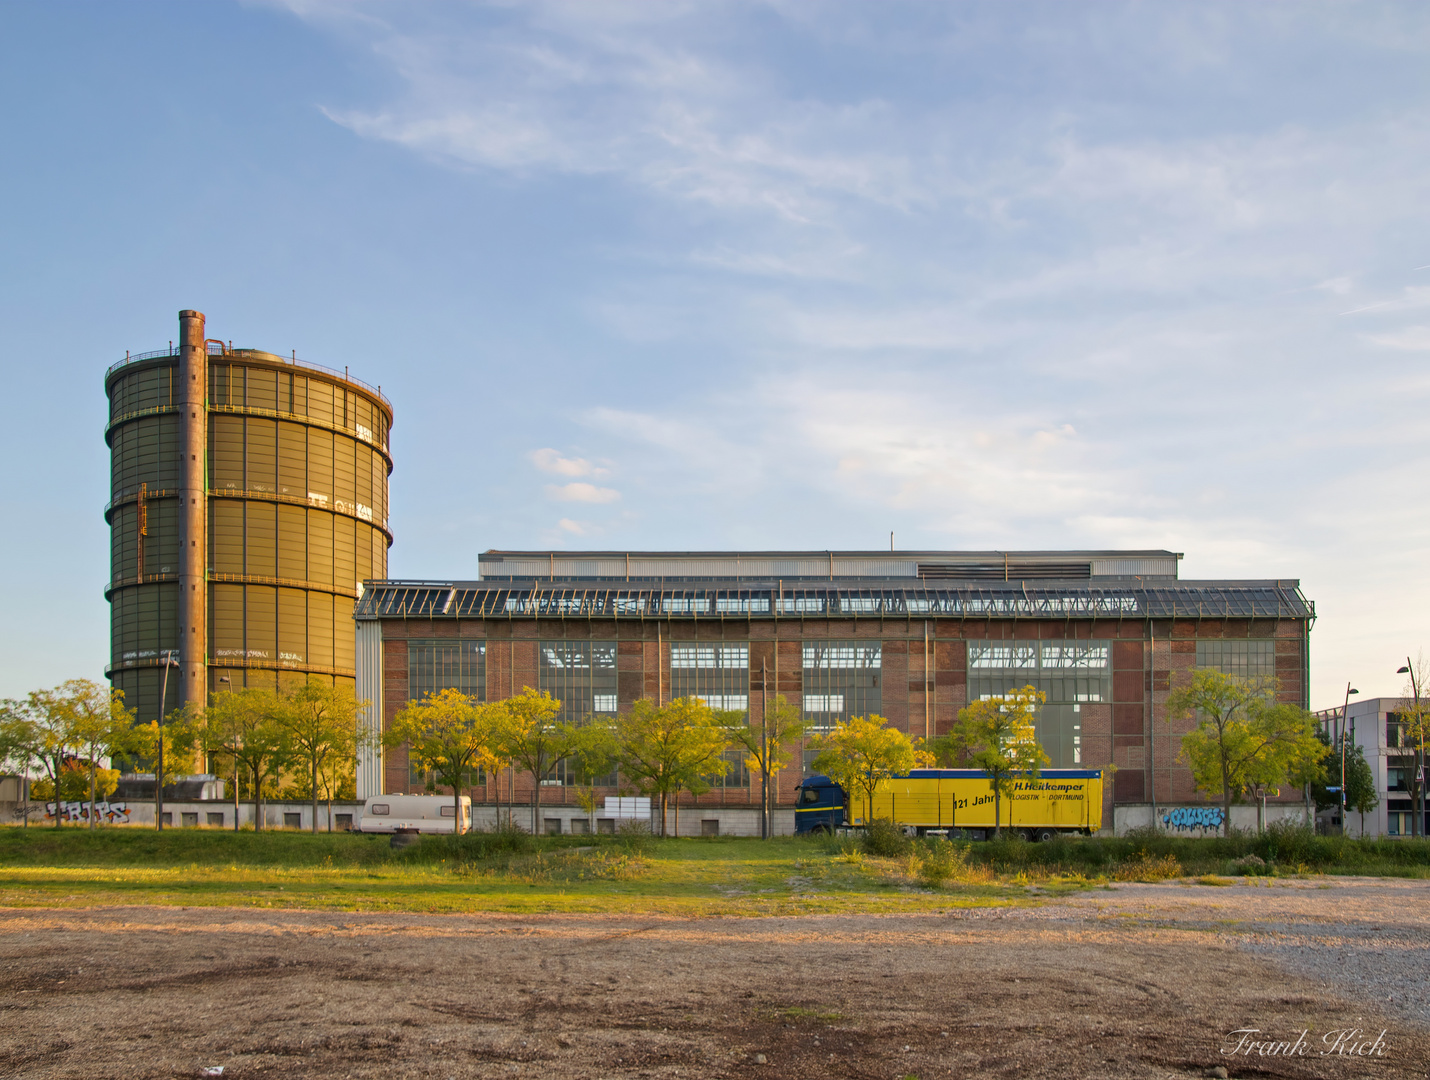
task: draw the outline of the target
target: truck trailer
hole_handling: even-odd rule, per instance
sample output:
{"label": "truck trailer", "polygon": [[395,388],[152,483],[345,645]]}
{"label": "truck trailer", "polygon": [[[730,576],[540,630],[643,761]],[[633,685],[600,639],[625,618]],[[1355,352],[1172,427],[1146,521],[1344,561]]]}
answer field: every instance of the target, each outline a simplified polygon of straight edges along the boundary
{"label": "truck trailer", "polygon": [[[988,773],[963,769],[919,769],[878,783],[870,806],[862,792],[855,792],[846,817],[847,796],[843,788],[823,774],[809,777],[797,789],[796,834],[831,831],[849,825],[859,827],[874,819],[887,819],[918,835],[937,833],[983,840],[993,834],[995,799]],[[999,823],[1005,831],[1033,840],[1049,839],[1058,834],[1090,834],[1102,828],[1103,787],[1101,770],[1043,769],[1037,777],[1015,777],[1012,782],[1013,792],[999,799]]]}

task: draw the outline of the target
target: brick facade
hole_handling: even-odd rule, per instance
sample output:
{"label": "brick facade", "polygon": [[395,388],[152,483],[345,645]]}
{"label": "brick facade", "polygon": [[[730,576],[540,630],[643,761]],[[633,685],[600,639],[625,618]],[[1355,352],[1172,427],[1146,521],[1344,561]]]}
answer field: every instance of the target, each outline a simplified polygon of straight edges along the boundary
{"label": "brick facade", "polygon": [[[618,709],[623,713],[639,698],[670,700],[670,642],[749,642],[750,714],[757,722],[764,701],[778,693],[797,706],[803,701],[802,645],[810,641],[865,640],[882,642],[881,713],[893,727],[918,737],[948,733],[967,699],[969,641],[1111,640],[1110,700],[1081,705],[1082,768],[1117,767],[1105,791],[1104,820],[1110,824],[1112,803],[1201,801],[1187,768],[1177,760],[1181,737],[1195,724],[1188,718],[1168,723],[1167,702],[1172,691],[1188,682],[1200,639],[1273,639],[1281,699],[1305,705],[1306,621],[1290,619],[1128,619],[822,618],[661,620],[565,619],[383,619],[383,726],[385,730],[408,701],[408,640],[477,639],[486,641],[486,696],[492,701],[538,685],[538,641],[563,639],[617,641]],[[531,777],[507,772],[472,792],[475,802],[530,801]],[[758,800],[758,780],[748,789],[727,788],[697,798],[684,794],[681,805],[750,805]],[[400,793],[410,790],[406,752],[389,750],[383,763],[386,791]],[[790,768],[780,774],[777,803],[791,806],[801,775],[798,755]],[[569,787],[543,786],[543,804],[564,804],[574,801]],[[1283,801],[1296,801],[1298,793],[1285,791]]]}

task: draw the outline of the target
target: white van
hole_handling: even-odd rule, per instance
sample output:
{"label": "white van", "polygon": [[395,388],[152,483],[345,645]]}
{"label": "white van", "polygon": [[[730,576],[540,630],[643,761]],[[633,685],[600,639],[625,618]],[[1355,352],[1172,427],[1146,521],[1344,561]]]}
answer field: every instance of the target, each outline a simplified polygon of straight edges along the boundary
{"label": "white van", "polygon": [[[353,831],[368,833],[392,833],[401,830],[414,830],[421,833],[453,833],[456,822],[456,807],[451,796],[393,794],[376,796],[366,800],[360,818]],[[471,828],[471,799],[462,795],[459,799],[461,818],[461,833]]]}

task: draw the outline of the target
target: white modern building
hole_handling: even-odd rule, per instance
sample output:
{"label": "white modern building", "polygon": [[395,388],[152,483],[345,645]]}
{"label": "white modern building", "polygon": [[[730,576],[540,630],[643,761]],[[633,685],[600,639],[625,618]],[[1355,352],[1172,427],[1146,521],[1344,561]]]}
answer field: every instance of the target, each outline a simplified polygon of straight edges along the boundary
{"label": "white modern building", "polygon": [[[1346,834],[1356,836],[1410,836],[1413,832],[1412,781],[1416,764],[1414,753],[1402,747],[1401,712],[1413,703],[1408,698],[1374,698],[1350,703],[1346,720],[1349,726],[1349,743],[1359,745],[1375,777],[1380,803],[1376,809],[1363,815],[1353,811],[1347,813]],[[1342,708],[1320,710],[1316,714],[1334,735],[1342,718]],[[1421,835],[1430,834],[1430,829],[1424,829]]]}

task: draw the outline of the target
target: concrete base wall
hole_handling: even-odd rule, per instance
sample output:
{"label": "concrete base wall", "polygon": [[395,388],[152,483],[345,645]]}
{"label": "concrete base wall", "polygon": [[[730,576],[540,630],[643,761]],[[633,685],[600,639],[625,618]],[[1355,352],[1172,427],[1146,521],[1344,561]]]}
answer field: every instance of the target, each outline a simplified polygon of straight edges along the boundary
{"label": "concrete base wall", "polygon": [[[234,806],[232,802],[203,801],[195,802],[165,801],[166,827],[234,828]],[[151,828],[155,827],[155,804],[151,801],[102,800],[95,804],[95,818],[98,825],[131,825]],[[267,829],[292,828],[311,829],[313,820],[311,803],[265,802],[263,806],[263,827]],[[65,826],[88,826],[90,803],[86,802],[62,802],[60,807]],[[344,830],[361,814],[361,804],[335,802],[332,807],[334,831]],[[29,805],[30,827],[55,826],[55,804],[34,802]],[[23,821],[23,805],[15,802],[0,802],[0,822],[17,824]],[[247,802],[239,804],[239,827],[253,828],[254,805]],[[328,830],[328,808],[326,803],[319,803],[317,821],[320,832]]]}
{"label": "concrete base wall", "polygon": [[[681,806],[678,835],[683,837],[709,835],[738,836],[759,836],[759,815],[757,809]],[[539,807],[536,832],[567,835],[615,830],[621,820],[599,808],[589,816],[577,806],[544,806]],[[532,813],[530,805],[509,807],[486,804],[473,806],[473,828],[493,829],[499,820],[505,822],[509,818],[519,828],[532,831]],[[794,831],[794,809],[776,809],[772,814],[773,835],[792,835]],[[677,836],[675,812],[671,808],[666,814],[666,835]],[[652,813],[648,823],[654,833],[659,834],[659,813]]]}
{"label": "concrete base wall", "polygon": [[[759,815],[755,808],[684,807],[679,814],[679,837],[696,837],[704,835],[759,836]],[[536,832],[568,835],[615,830],[619,820],[601,809],[588,816],[576,806],[541,806],[538,813]],[[165,802],[166,827],[234,828],[233,802]],[[96,822],[103,826],[124,825],[153,828],[155,824],[154,802],[114,800],[95,803]],[[311,803],[273,802],[263,804],[263,829],[294,828],[308,830],[313,824]],[[478,804],[472,807],[472,828],[490,830],[509,818],[519,828],[531,831],[531,806]],[[360,819],[362,803],[333,803],[334,831],[345,830]],[[60,805],[66,826],[88,826],[89,802],[65,802]],[[30,827],[54,827],[55,803],[30,803]],[[793,835],[794,810],[786,808],[772,812],[773,835]],[[0,823],[19,824],[22,820],[22,803],[0,801]],[[239,827],[253,828],[254,808],[250,801],[239,804]],[[319,831],[328,831],[328,806],[320,802],[317,821]],[[667,836],[677,836],[675,812],[667,811]],[[653,813],[648,821],[654,833],[659,833],[658,816]]]}
{"label": "concrete base wall", "polygon": [[[1171,835],[1196,837],[1222,835],[1224,823],[1221,805],[1204,804],[1157,805],[1155,825],[1159,830]],[[1123,837],[1133,829],[1146,828],[1154,824],[1152,804],[1123,804],[1114,806],[1112,834]],[[1268,803],[1265,809],[1264,825],[1285,820],[1302,825],[1306,824],[1305,807],[1300,803]],[[1258,828],[1259,806],[1235,804],[1231,809],[1231,828],[1254,833]]]}

